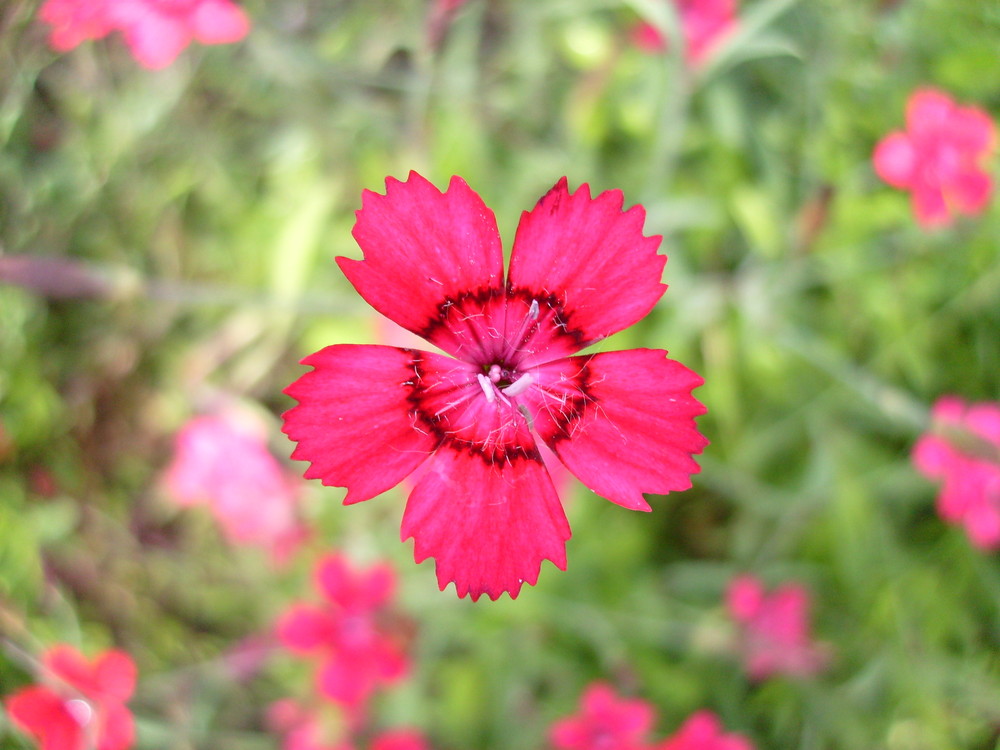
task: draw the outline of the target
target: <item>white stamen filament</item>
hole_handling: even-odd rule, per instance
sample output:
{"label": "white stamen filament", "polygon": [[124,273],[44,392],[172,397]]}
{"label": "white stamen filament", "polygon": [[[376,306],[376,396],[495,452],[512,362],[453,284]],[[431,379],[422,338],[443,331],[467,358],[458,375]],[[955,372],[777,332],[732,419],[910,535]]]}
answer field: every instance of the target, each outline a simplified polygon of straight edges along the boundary
{"label": "white stamen filament", "polygon": [[477,379],[489,403],[494,403],[496,396],[491,380],[481,373],[477,373]]}
{"label": "white stamen filament", "polygon": [[512,397],[516,396],[524,392],[533,384],[534,380],[530,374],[525,374],[507,387],[501,390],[503,393]]}
{"label": "white stamen filament", "polygon": [[528,315],[531,319],[536,320],[539,316],[539,305],[538,301],[533,299],[530,306]]}

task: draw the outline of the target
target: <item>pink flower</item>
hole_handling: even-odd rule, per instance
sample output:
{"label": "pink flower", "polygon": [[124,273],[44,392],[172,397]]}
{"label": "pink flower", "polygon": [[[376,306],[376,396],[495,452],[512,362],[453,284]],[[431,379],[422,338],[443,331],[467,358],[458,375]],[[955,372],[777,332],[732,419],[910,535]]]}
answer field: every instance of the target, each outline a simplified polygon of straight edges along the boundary
{"label": "pink flower", "polygon": [[326,601],[320,606],[304,603],[295,604],[278,620],[277,629],[279,640],[294,653],[320,657],[321,663],[317,676],[318,688],[321,694],[358,716],[376,689],[402,680],[408,669],[408,660],[395,639],[380,626],[380,616],[394,596],[395,576],[388,565],[376,565],[366,571],[354,571],[342,555],[332,554],[322,559],[315,570],[315,585]]}
{"label": "pink flower", "polygon": [[245,37],[249,30],[249,22],[243,10],[228,0],[114,0],[114,17],[117,27],[122,30],[132,54],[141,65],[150,69],[161,69],[172,63],[184,48],[194,40],[207,44],[233,43]]}
{"label": "pink flower", "polygon": [[269,730],[283,737],[281,750],[353,750],[353,746],[348,741],[340,739],[334,740],[327,737],[327,729],[322,721],[321,716],[292,699],[288,698],[276,701],[268,707],[266,719]]}
{"label": "pink flower", "polygon": [[746,669],[752,679],[763,679],[776,674],[804,676],[817,672],[825,666],[826,656],[823,649],[811,641],[808,615],[809,594],[803,587],[793,584],[781,585],[769,594],[765,593],[762,583],[753,576],[745,575],[733,579],[728,588],[726,599],[730,614],[741,627],[740,646]]}
{"label": "pink flower", "polygon": [[[692,67],[700,65],[707,61],[721,43],[736,30],[738,23],[736,11],[738,0],[673,0],[685,42],[686,59]],[[634,27],[632,33],[633,43],[642,50],[651,53],[662,53],[668,49],[668,41],[657,27],[643,21]]]}
{"label": "pink flower", "polygon": [[558,750],[640,750],[646,747],[645,738],[652,727],[655,718],[654,709],[649,703],[636,699],[619,699],[609,685],[599,682],[588,687],[581,700],[581,710],[577,715],[555,722],[549,731],[551,743]]}
{"label": "pink flower", "polygon": [[297,480],[288,474],[267,449],[264,427],[242,415],[227,413],[218,415],[197,417],[188,422],[176,435],[174,456],[164,475],[164,485],[169,495],[181,506],[203,504],[209,507],[226,536],[234,543],[259,546],[269,550],[278,562],[284,560],[306,536],[297,516],[299,488]]}
{"label": "pink flower", "polygon": [[973,544],[981,548],[992,550],[1000,548],[1000,403],[988,402],[968,404],[956,396],[944,396],[936,402],[932,411],[934,430],[920,438],[913,450],[913,460],[917,469],[929,478],[944,480],[937,502],[938,511],[942,518],[950,523],[963,525]]}
{"label": "pink flower", "polygon": [[149,69],[161,69],[172,63],[186,46],[195,40],[205,44],[221,44],[235,42],[245,37],[249,30],[249,21],[243,10],[229,0],[46,0],[38,16],[53,27],[49,43],[60,52],[71,49],[85,39],[101,38],[114,30],[121,30],[133,55],[140,64]]}
{"label": "pink flower", "polygon": [[367,500],[387,490],[421,467],[402,519],[402,538],[415,538],[415,561],[435,557],[440,589],[454,581],[458,595],[516,596],[524,582],[535,584],[543,559],[565,570],[569,525],[536,443],[535,434],[592,490],[629,509],[649,511],[643,492],[660,494],[688,488],[698,466],[691,457],[707,444],[693,421],[705,408],[689,394],[703,380],[660,350],[642,349],[577,356],[570,355],[640,320],[666,291],[660,280],[666,258],[656,253],[661,238],[643,236],[644,210],[638,206],[622,213],[622,193],[613,190],[592,199],[587,185],[570,194],[565,177],[520,219],[507,274],[494,215],[460,177],[454,177],[444,194],[415,172],[404,182],[387,178],[385,196],[366,191],[353,233],[364,253],[362,262],[338,257],[338,264],[358,291],[376,310],[455,357],[388,346],[334,345],[302,360],[313,368],[285,390],[301,403],[284,414],[286,432],[298,445],[291,457],[311,462],[305,476],[348,489],[344,504]]}
{"label": "pink flower", "polygon": [[101,38],[109,34],[114,28],[109,12],[113,0],[46,0],[39,11],[39,18],[52,27],[49,38],[50,46],[57,51],[64,52],[74,48],[84,40]]}
{"label": "pink flower", "polygon": [[370,746],[371,750],[431,750],[423,736],[415,730],[409,729],[395,729],[383,733],[375,737]]}
{"label": "pink flower", "polygon": [[919,89],[912,94],[907,102],[906,131],[894,131],[877,144],[873,157],[874,168],[879,177],[894,187],[911,191],[913,209],[918,223],[925,227],[943,226],[951,222],[953,213],[978,214],[986,208],[992,195],[992,180],[982,166],[993,150],[996,139],[994,124],[987,113],[975,107],[960,107],[945,93],[932,89]]}
{"label": "pink flower", "polygon": [[691,715],[676,733],[659,744],[655,745],[651,750],[753,750],[753,744],[741,734],[724,734],[721,723],[716,715],[710,711],[704,710]]}
{"label": "pink flower", "polygon": [[31,735],[39,742],[41,750],[125,750],[133,745],[134,725],[132,716],[125,705],[135,687],[136,671],[132,659],[124,652],[109,649],[90,662],[70,646],[59,645],[42,655],[42,678],[45,684],[25,688],[5,699],[6,709],[14,725]]}

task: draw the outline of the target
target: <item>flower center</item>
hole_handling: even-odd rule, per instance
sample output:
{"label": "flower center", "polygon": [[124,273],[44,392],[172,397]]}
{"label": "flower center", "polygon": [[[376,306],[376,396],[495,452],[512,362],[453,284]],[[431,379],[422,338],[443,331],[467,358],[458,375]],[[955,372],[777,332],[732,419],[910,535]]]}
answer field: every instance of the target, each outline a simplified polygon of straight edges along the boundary
{"label": "flower center", "polygon": [[518,381],[517,374],[536,365],[571,355],[588,344],[583,333],[572,327],[558,297],[551,293],[512,287],[486,287],[445,299],[438,307],[437,314],[419,334],[453,356],[475,366],[499,391]]}
{"label": "flower center", "polygon": [[493,364],[486,368],[486,373],[478,373],[476,376],[479,384],[488,402],[493,404],[497,399],[498,394],[502,401],[509,404],[506,397],[514,397],[524,392],[535,382],[535,378],[529,373],[519,374],[506,369],[497,364]]}
{"label": "flower center", "polygon": [[499,364],[494,364],[483,368],[488,376],[489,380],[499,388],[502,389],[511,385],[517,377],[515,373]]}

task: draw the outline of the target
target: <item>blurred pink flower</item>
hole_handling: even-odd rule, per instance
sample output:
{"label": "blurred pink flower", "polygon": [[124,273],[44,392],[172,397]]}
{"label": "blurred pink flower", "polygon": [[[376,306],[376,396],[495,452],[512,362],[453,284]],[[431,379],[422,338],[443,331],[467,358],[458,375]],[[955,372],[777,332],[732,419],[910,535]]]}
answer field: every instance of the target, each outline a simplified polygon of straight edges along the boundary
{"label": "blurred pink flower", "polygon": [[174,457],[163,475],[166,492],[181,506],[208,505],[227,538],[233,543],[258,546],[267,549],[278,563],[286,559],[307,535],[297,516],[300,483],[290,472],[286,472],[267,449],[264,427],[240,415],[229,413],[193,418],[181,429],[175,439]]}
{"label": "blurred pink flower", "polygon": [[938,512],[945,521],[963,525],[973,544],[981,548],[992,550],[1000,548],[1000,402],[986,402],[967,404],[956,396],[944,396],[936,402],[932,411],[934,430],[920,438],[913,450],[913,461],[917,469],[929,478],[944,480],[937,502]]}
{"label": "blurred pink flower", "polygon": [[[309,710],[293,699],[283,699],[271,704],[267,712],[267,724],[270,731],[283,736],[282,750],[354,750],[356,745],[346,738],[332,740],[324,736],[327,729],[316,711]],[[421,734],[415,730],[406,728],[389,730],[374,736],[368,747],[372,750],[431,750]]]}
{"label": "blurred pink flower", "polygon": [[[722,41],[736,30],[738,25],[737,12],[738,0],[673,0],[685,41],[687,62],[693,67],[705,63]],[[655,25],[640,21],[633,29],[632,34],[633,43],[642,50],[651,53],[662,53],[668,49],[668,41]]]}
{"label": "blurred pink flower", "polygon": [[646,747],[645,739],[655,720],[654,710],[651,704],[639,699],[619,699],[609,684],[598,682],[589,686],[582,697],[580,713],[555,722],[549,732],[552,745],[558,750],[640,750]]}
{"label": "blurred pink flower", "polygon": [[721,723],[716,715],[710,711],[702,710],[691,715],[676,733],[662,742],[653,746],[650,750],[753,750],[753,744],[741,734],[724,734]]}
{"label": "blurred pink flower", "polygon": [[371,750],[431,750],[423,736],[414,729],[393,729],[376,736],[371,744]]}
{"label": "blurred pink flower", "polygon": [[325,727],[316,712],[306,708],[292,698],[285,698],[272,703],[267,709],[266,722],[270,731],[283,737],[281,750],[353,750],[353,746],[348,741],[331,740],[325,736]]}
{"label": "blurred pink flower", "polygon": [[894,131],[878,143],[873,154],[873,163],[876,173],[891,186],[911,191],[913,209],[918,223],[925,227],[943,226],[951,222],[953,213],[977,214],[986,209],[992,194],[992,179],[982,166],[996,144],[995,126],[986,112],[976,107],[960,107],[944,92],[929,88],[915,90],[907,102],[905,131]]}
{"label": "blurred pink flower", "polygon": [[222,44],[235,42],[245,37],[249,30],[249,22],[243,10],[228,0],[114,0],[113,19],[123,32],[134,57],[143,66],[150,69],[161,69],[172,63],[186,46],[195,40],[205,44]]}
{"label": "blurred pink flower", "polygon": [[731,616],[741,626],[740,647],[746,670],[752,679],[763,679],[776,674],[806,676],[820,671],[827,662],[824,647],[811,641],[808,613],[810,602],[808,593],[801,585],[787,584],[778,587],[769,594],[765,593],[762,583],[751,575],[742,575],[732,580],[727,590],[726,601]]}
{"label": "blurred pink flower", "polygon": [[316,587],[326,601],[322,604],[294,603],[279,619],[276,629],[279,640],[293,653],[320,658],[321,664],[317,675],[318,689],[322,695],[345,708],[356,717],[361,714],[367,701],[377,688],[397,682],[405,676],[409,667],[407,658],[397,641],[381,624],[380,617],[394,596],[395,576],[388,564],[376,565],[364,571],[355,571],[341,554],[330,554],[320,561],[315,572]]}
{"label": "blurred pink flower", "polygon": [[70,50],[85,40],[102,38],[115,29],[109,15],[111,0],[46,0],[39,11],[39,18],[51,27],[49,43],[52,48],[61,52]]}
{"label": "blurred pink flower", "polygon": [[185,47],[193,41],[209,44],[232,43],[244,38],[249,30],[249,21],[244,11],[229,0],[46,0],[39,13],[40,19],[53,27],[50,37],[50,45],[61,52],[71,49],[84,40],[103,37],[115,30],[121,30],[133,55],[142,66],[151,69],[161,69],[171,64]]}
{"label": "blurred pink flower", "polygon": [[135,688],[136,667],[128,654],[115,650],[106,651],[89,661],[72,647],[59,644],[42,655],[42,685],[26,687],[5,699],[5,706],[12,723],[36,739],[42,750],[125,750],[133,745],[135,732],[133,718],[125,704]]}

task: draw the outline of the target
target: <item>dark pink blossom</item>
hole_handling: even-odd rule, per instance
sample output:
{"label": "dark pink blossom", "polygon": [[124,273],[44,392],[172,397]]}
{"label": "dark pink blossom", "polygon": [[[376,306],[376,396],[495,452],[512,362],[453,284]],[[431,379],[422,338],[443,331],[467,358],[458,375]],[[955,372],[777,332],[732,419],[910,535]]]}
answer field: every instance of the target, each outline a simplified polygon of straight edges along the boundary
{"label": "dark pink blossom", "polygon": [[395,594],[395,575],[388,565],[377,565],[363,571],[355,571],[343,556],[332,553],[320,561],[315,572],[316,587],[325,600],[322,604],[296,603],[278,620],[277,631],[280,642],[296,654],[320,658],[316,684],[321,695],[345,708],[355,717],[360,716],[368,700],[377,689],[400,681],[408,671],[408,660],[397,639],[381,625],[381,616]]}
{"label": "dark pink blossom", "polygon": [[934,430],[921,437],[914,447],[913,460],[917,469],[927,477],[943,481],[937,503],[938,512],[944,520],[964,527],[972,543],[978,547],[990,550],[1000,549],[1000,402],[984,402],[968,404],[956,396],[945,396],[936,401],[932,411]]}
{"label": "dark pink blossom", "polygon": [[641,750],[646,747],[645,740],[655,720],[655,714],[652,705],[640,699],[620,699],[609,684],[598,682],[589,686],[582,697],[580,711],[576,715],[556,721],[552,726],[549,733],[551,743],[556,750]]}
{"label": "dark pink blossom", "polygon": [[992,194],[992,179],[983,166],[995,147],[996,139],[995,127],[988,114],[977,107],[960,107],[946,93],[930,88],[916,90],[908,100],[906,112],[906,131],[893,131],[878,143],[873,155],[873,163],[876,173],[891,186],[911,191],[913,209],[918,223],[925,227],[943,226],[950,223],[955,213],[976,214],[986,209]]}
{"label": "dark pink blossom", "polygon": [[235,544],[259,546],[269,551],[277,562],[283,562],[305,538],[307,532],[298,519],[299,480],[285,471],[266,447],[266,427],[247,414],[227,413],[192,418],[176,435],[172,460],[164,474],[164,486],[168,495],[180,505],[187,506],[202,504],[209,508],[228,539]]}
{"label": "dark pink blossom", "polygon": [[687,489],[698,466],[691,457],[706,445],[693,420],[705,409],[690,393],[703,380],[660,350],[642,349],[574,356],[576,352],[640,320],[666,291],[660,280],[666,258],[656,252],[661,238],[643,236],[644,210],[638,206],[622,212],[623,194],[613,190],[591,199],[588,185],[570,194],[565,177],[521,218],[506,275],[495,216],[458,176],[444,194],[415,172],[407,182],[387,179],[385,196],[366,191],[353,233],[364,253],[362,262],[338,257],[338,263],[358,292],[379,312],[453,356],[385,346],[334,345],[302,360],[313,368],[285,390],[301,403],[284,414],[286,433],[298,443],[292,457],[311,462],[305,476],[347,488],[345,505],[369,499],[393,487],[421,467],[402,519],[402,538],[414,537],[416,561],[435,557],[440,588],[454,581],[459,596],[516,596],[524,582],[535,584],[543,559],[564,570],[569,526],[535,439],[536,434],[588,488],[629,509],[649,511],[643,494]]}
{"label": "dark pink blossom", "polygon": [[230,0],[46,0],[39,13],[40,19],[53,27],[49,43],[60,52],[71,49],[84,40],[103,37],[115,30],[121,31],[135,59],[147,69],[161,69],[172,63],[184,48],[193,41],[209,44],[220,44],[236,42],[245,37],[249,30],[249,21],[244,11]]}
{"label": "dark pink blossom", "polygon": [[[685,43],[686,59],[692,67],[700,65],[708,60],[722,42],[738,28],[737,8],[739,0],[672,0],[679,20]],[[632,36],[634,45],[649,53],[661,53],[667,50],[669,42],[656,26],[646,22],[640,22],[633,27]]]}
{"label": "dark pink blossom", "polygon": [[712,711],[702,710],[691,715],[676,733],[662,742],[653,746],[650,750],[753,750],[753,744],[744,736],[734,733],[726,734],[717,716]]}
{"label": "dark pink blossom", "polygon": [[764,679],[776,674],[806,676],[821,670],[826,665],[825,649],[812,641],[809,622],[809,594],[803,587],[795,584],[783,584],[767,594],[761,582],[753,576],[743,575],[731,580],[727,591],[726,602],[731,616],[740,625],[739,646],[747,672],[754,679]]}
{"label": "dark pink blossom", "polygon": [[134,743],[134,724],[132,716],[125,704],[134,690],[136,675],[134,663],[127,653],[115,650],[106,651],[89,661],[70,646],[61,645],[52,648],[42,656],[41,684],[25,688],[6,698],[4,702],[12,723],[36,739],[43,750],[125,750]]}

